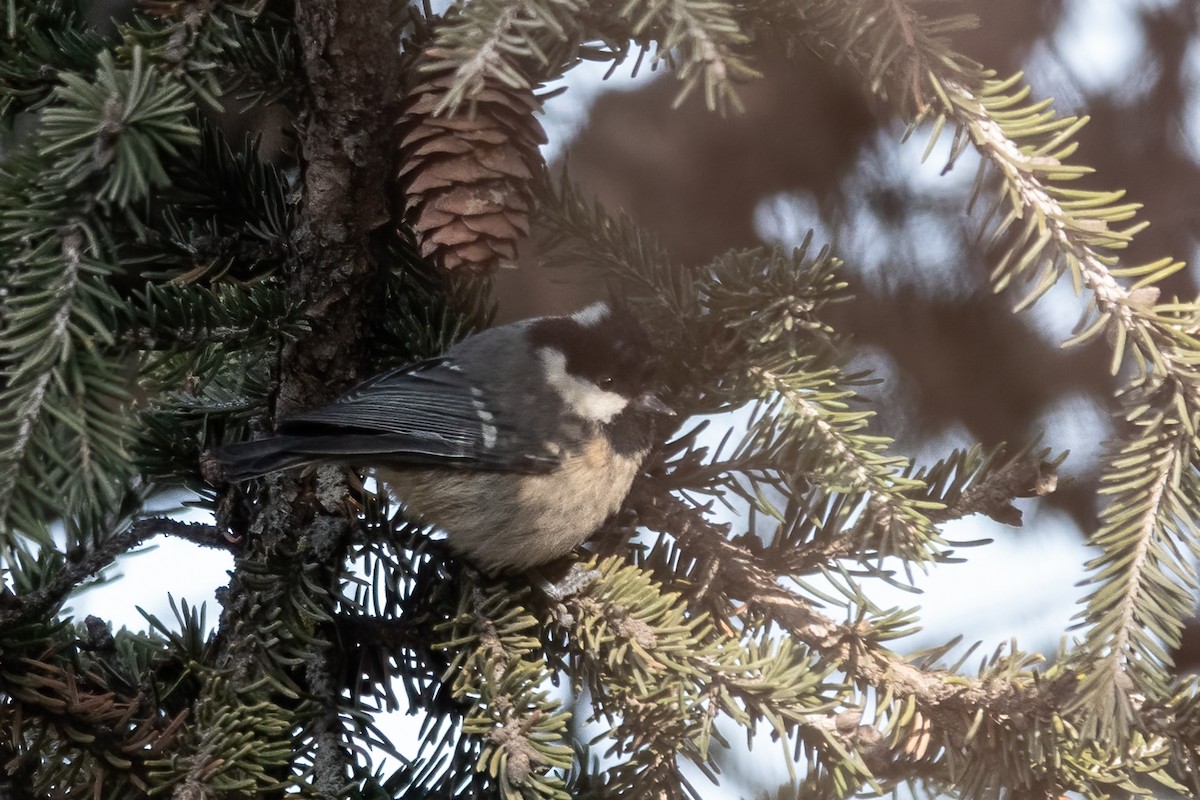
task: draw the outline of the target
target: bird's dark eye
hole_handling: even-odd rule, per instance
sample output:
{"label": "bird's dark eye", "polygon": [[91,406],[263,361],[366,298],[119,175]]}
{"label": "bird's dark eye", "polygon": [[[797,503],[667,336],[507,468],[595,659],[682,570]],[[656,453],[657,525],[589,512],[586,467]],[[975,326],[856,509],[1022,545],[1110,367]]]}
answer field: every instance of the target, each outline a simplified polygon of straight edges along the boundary
{"label": "bird's dark eye", "polygon": [[608,390],[612,388],[614,384],[614,378],[610,376],[602,376],[597,380],[597,384],[601,389]]}

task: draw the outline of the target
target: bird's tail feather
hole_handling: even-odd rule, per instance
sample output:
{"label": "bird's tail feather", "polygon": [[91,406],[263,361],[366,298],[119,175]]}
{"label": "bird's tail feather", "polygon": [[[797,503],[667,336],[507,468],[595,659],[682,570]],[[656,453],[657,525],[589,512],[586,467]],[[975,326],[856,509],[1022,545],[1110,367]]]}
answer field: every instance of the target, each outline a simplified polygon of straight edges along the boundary
{"label": "bird's tail feather", "polygon": [[217,449],[211,453],[221,467],[222,478],[231,482],[243,481],[273,472],[322,460],[304,447],[305,437],[295,436],[280,436],[253,441],[232,444]]}
{"label": "bird's tail feather", "polygon": [[[225,446],[212,451],[212,456],[220,466],[220,476],[229,482],[239,482],[280,470],[322,462],[377,466],[389,463],[411,466],[423,465],[456,468],[487,468],[465,453],[460,455],[444,452],[446,446],[432,437],[426,440],[407,435],[385,434],[368,434],[344,432],[325,435],[284,435]],[[544,471],[543,463],[531,460],[529,471]]]}

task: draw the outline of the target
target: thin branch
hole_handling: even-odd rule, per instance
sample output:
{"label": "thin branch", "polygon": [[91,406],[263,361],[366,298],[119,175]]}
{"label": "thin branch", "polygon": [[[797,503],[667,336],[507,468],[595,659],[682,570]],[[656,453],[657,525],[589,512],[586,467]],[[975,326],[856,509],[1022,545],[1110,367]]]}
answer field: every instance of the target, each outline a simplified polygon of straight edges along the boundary
{"label": "thin branch", "polygon": [[105,539],[85,555],[73,561],[43,587],[23,595],[0,595],[0,630],[46,616],[60,607],[67,597],[87,579],[111,565],[119,556],[132,550],[157,535],[171,535],[206,546],[229,550],[233,546],[214,526],[197,523],[186,523],[164,518],[148,518],[136,521],[123,531]]}
{"label": "thin branch", "polygon": [[926,515],[935,525],[978,514],[982,514],[1002,524],[1017,526],[1021,525],[1021,513],[1011,503],[1018,498],[1038,497],[1053,493],[1057,488],[1058,480],[1056,463],[1044,461],[1038,453],[1029,453],[1023,458],[1019,458],[989,474],[980,482],[970,486],[944,508],[927,510]]}
{"label": "thin branch", "polygon": [[231,552],[237,552],[239,548],[239,541],[231,538],[214,525],[184,522],[167,518],[148,518],[134,522],[133,527],[147,532],[146,538],[158,535],[166,535],[181,539],[203,547]]}
{"label": "thin branch", "polygon": [[643,496],[637,506],[641,523],[649,528],[674,534],[680,546],[697,556],[711,558],[720,564],[724,590],[731,598],[746,601],[750,608],[777,624],[829,660],[842,665],[853,682],[869,685],[884,695],[901,699],[912,696],[942,742],[965,747],[969,722],[981,710],[998,717],[1048,716],[1059,710],[1059,701],[1074,687],[1074,678],[1034,683],[1026,688],[1008,681],[983,682],[937,670],[922,670],[887,650],[864,641],[863,631],[854,626],[838,623],[817,611],[811,603],[781,585],[777,574],[756,555],[726,539],[722,530],[693,508],[673,497]]}
{"label": "thin branch", "polygon": [[350,751],[339,711],[341,687],[334,675],[332,648],[313,647],[305,667],[305,683],[316,709],[313,722],[308,725],[308,732],[313,738],[312,784],[319,797],[333,799],[342,795],[352,766]]}
{"label": "thin branch", "polygon": [[1121,664],[1133,654],[1126,653],[1134,626],[1138,624],[1135,618],[1135,612],[1139,605],[1138,597],[1151,591],[1145,571],[1147,559],[1152,552],[1152,546],[1162,525],[1161,519],[1170,512],[1164,508],[1164,497],[1176,471],[1173,448],[1168,446],[1161,463],[1155,466],[1156,474],[1148,495],[1146,506],[1137,529],[1138,533],[1130,562],[1124,571],[1127,575],[1128,584],[1119,604],[1122,608],[1120,623],[1110,643],[1112,651],[1104,661],[1105,669],[1115,677],[1120,671]]}

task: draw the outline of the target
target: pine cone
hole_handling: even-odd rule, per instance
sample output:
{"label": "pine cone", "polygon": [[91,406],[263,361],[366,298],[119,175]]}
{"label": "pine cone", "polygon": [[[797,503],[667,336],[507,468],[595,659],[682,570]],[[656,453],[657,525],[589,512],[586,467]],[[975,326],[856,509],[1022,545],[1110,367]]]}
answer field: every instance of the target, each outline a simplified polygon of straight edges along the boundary
{"label": "pine cone", "polygon": [[[433,75],[411,90],[405,102],[402,124],[406,129],[401,142],[402,167],[397,177],[404,192],[402,220],[416,231],[422,257],[432,257],[440,268],[450,271],[491,272],[505,260],[515,260],[517,239],[529,234],[529,213],[532,204],[531,181],[542,160],[537,146],[546,141],[545,133],[533,114],[541,108],[532,92],[490,83],[454,114],[433,115],[454,82],[453,70]],[[433,59],[441,54],[433,49],[426,54]]]}

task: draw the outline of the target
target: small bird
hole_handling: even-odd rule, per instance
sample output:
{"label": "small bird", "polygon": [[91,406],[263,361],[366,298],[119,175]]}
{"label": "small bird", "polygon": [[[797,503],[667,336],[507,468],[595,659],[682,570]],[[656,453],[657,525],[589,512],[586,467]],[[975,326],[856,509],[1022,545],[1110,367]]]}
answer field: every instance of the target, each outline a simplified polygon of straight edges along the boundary
{"label": "small bird", "polygon": [[626,309],[600,301],[570,316],[538,317],[487,330],[460,341],[441,356],[395,369],[370,379],[324,407],[283,420],[275,437],[224,447],[213,453],[227,480],[236,482],[283,469],[325,461],[374,468],[378,477],[415,518],[444,530],[451,548],[485,571],[528,569],[565,554],[592,535],[620,507],[653,442],[657,421],[674,413],[653,391],[656,379],[655,351],[641,326]]}

